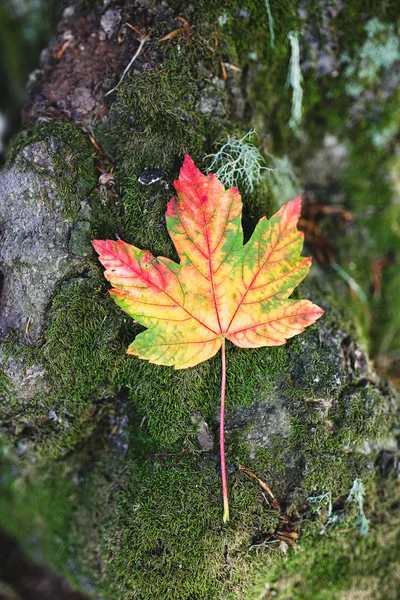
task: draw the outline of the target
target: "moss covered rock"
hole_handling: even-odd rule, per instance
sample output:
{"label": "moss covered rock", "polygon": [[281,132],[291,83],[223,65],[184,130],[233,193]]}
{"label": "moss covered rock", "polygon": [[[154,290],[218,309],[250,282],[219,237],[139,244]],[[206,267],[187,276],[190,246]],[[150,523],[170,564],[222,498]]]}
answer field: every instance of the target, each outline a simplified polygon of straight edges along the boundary
{"label": "moss covered rock", "polygon": [[[390,386],[376,376],[369,361],[371,311],[379,300],[349,295],[356,278],[367,297],[368,281],[357,276],[370,260],[351,241],[352,231],[346,230],[340,239],[353,261],[347,281],[326,264],[318,265],[298,293],[320,304],[327,311],[322,321],[284,347],[244,350],[229,345],[226,431],[231,521],[223,528],[218,450],[219,356],[185,372],[152,365],[126,355],[126,348],[141,328],[115,306],[90,246],[90,238],[120,238],[159,255],[177,258],[165,228],[164,213],[183,154],[188,150],[200,165],[209,166],[205,157],[230,136],[241,137],[254,125],[266,135],[262,157],[280,166],[251,190],[243,189],[246,233],[263,212],[271,214],[281,198],[302,184],[332,208],[346,190],[354,189],[357,202],[363,195],[361,166],[370,169],[368,157],[363,161],[354,142],[344,150],[342,117],[352,104],[326,109],[323,92],[335,81],[332,93],[348,100],[348,71],[339,77],[333,73],[348,63],[349,43],[340,36],[357,22],[356,6],[349,16],[323,2],[311,21],[322,30],[321,45],[312,55],[310,20],[292,3],[259,2],[240,8],[230,1],[215,7],[204,1],[183,10],[175,5],[114,2],[112,8],[85,2],[63,17],[55,49],[70,26],[78,43],[74,53],[55,63],[48,52],[40,69],[41,86],[25,112],[30,120],[46,117],[15,140],[8,165],[0,176],[5,183],[1,213],[6,234],[0,251],[3,263],[1,359],[2,463],[0,525],[18,538],[31,555],[54,568],[90,597],[167,599],[262,598],[274,593],[281,598],[343,598],[356,587],[378,590],[366,598],[392,598],[399,579],[395,573],[380,596],[376,581],[385,577],[383,538],[395,560],[399,525],[391,470],[396,450],[396,395]],[[289,128],[297,72],[288,32],[302,29],[301,54],[311,53],[310,65],[296,64],[306,76],[303,91],[304,120]],[[93,69],[84,107],[73,90],[84,76],[76,57],[85,52],[85,43],[110,57],[116,72]],[[105,98],[138,46],[131,39],[118,46],[118,22],[150,28],[151,38],[116,92]],[[64,59],[66,72],[65,98],[50,103]],[[354,49],[364,45],[369,33],[359,25],[354,32]],[[279,510],[248,469],[269,486],[280,503]],[[151,185],[143,185],[143,173],[159,170]],[[376,5],[364,19],[387,18]],[[294,85],[285,93],[284,84],[290,63]],[[334,249],[336,244],[330,223],[324,235]],[[337,157],[334,175],[325,165]],[[364,124],[357,119],[350,126],[363,131]],[[301,553],[291,548],[298,534]],[[368,558],[379,549],[368,573]],[[331,60],[322,59],[329,43]],[[397,212],[388,186],[391,210]],[[399,233],[391,228],[392,242]]]}

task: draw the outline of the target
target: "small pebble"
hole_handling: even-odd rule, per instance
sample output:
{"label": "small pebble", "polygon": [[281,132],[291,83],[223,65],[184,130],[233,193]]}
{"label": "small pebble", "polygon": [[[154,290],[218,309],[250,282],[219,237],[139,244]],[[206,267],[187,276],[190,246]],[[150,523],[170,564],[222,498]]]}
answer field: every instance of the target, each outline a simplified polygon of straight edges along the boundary
{"label": "small pebble", "polygon": [[156,183],[162,180],[165,174],[160,168],[150,169],[146,168],[143,172],[138,178],[138,182],[144,185],[148,186],[152,184]]}

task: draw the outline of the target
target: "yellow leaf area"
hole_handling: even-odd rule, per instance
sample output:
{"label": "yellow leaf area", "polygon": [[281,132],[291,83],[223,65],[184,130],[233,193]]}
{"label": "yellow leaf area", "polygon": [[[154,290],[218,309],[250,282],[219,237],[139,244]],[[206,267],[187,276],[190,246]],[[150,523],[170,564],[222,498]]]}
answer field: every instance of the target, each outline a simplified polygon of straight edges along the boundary
{"label": "yellow leaf area", "polygon": [[173,366],[177,369],[191,367],[214,356],[220,348],[224,338],[241,347],[257,347],[281,345],[313,323],[323,314],[323,310],[307,300],[289,300],[288,297],[309,272],[312,259],[301,257],[303,234],[296,229],[301,209],[301,197],[286,204],[271,219],[261,218],[249,240],[244,246],[241,220],[242,204],[240,193],[236,188],[225,190],[222,183],[212,174],[203,175],[187,154],[175,185],[177,196],[169,201],[166,214],[167,228],[180,258],[180,265],[165,257],[154,258],[151,253],[120,241],[94,241],[93,245],[105,270],[105,276],[114,287],[110,292],[118,305],[147,329],[138,335],[127,352],[156,364]]}

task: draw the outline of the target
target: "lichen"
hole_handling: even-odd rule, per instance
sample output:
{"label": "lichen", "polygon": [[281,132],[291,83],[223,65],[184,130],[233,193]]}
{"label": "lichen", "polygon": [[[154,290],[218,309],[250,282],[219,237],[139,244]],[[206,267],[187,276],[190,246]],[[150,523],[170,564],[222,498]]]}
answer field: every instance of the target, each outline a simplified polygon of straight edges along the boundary
{"label": "lichen", "polygon": [[300,59],[299,32],[292,32],[287,35],[291,46],[291,55],[286,85],[292,88],[292,102],[291,117],[288,124],[292,129],[296,131],[301,123],[303,91],[302,84],[303,77],[301,72]]}
{"label": "lichen", "polygon": [[365,24],[365,30],[367,37],[363,45],[358,52],[357,58],[351,58],[344,54],[343,61],[348,64],[344,74],[347,78],[346,89],[347,93],[354,97],[358,96],[367,88],[375,84],[382,71],[387,70],[400,60],[400,43],[393,24],[387,24],[381,23],[377,17],[374,17]]}
{"label": "lichen", "polygon": [[268,19],[268,25],[270,37],[270,45],[273,49],[275,46],[275,37],[274,24],[274,20],[271,9],[270,5],[269,0],[265,0],[265,5],[267,13]]}
{"label": "lichen", "polygon": [[364,536],[368,535],[370,526],[370,520],[366,518],[364,510],[364,503],[365,489],[362,480],[358,478],[356,478],[353,483],[352,487],[346,500],[346,504],[356,504],[358,511],[356,522],[356,526],[359,530],[360,535]]}
{"label": "lichen", "polygon": [[256,132],[253,129],[238,139],[231,137],[219,148],[218,152],[206,156],[204,159],[210,163],[206,173],[212,172],[227,188],[236,187],[243,189],[245,193],[250,194],[254,191],[255,187],[260,184],[263,175],[270,169],[265,166],[265,159],[254,144],[249,141]]}
{"label": "lichen", "polygon": [[267,571],[261,568],[255,578],[256,582],[251,585],[243,596],[247,598],[259,598],[261,594],[274,593],[285,600],[293,598],[322,600],[328,597],[338,599],[362,596],[369,599],[376,598],[395,600],[398,594],[399,574],[394,566],[398,560],[400,550],[398,541],[400,521],[399,508],[395,500],[395,478],[393,473],[387,482],[380,477],[377,487],[369,486],[369,494],[376,498],[381,497],[377,505],[369,507],[373,515],[373,523],[370,535],[360,538],[357,533],[350,533],[346,522],[328,531],[321,535],[321,522],[315,521],[307,535],[301,542],[302,552],[289,551],[284,559],[277,557]]}

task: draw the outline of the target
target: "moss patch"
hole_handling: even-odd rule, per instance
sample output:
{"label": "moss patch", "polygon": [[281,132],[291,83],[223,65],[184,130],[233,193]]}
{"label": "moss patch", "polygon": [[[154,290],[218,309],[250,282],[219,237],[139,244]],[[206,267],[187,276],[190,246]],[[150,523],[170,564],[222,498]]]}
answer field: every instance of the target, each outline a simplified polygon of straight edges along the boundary
{"label": "moss patch", "polygon": [[[395,479],[392,475],[389,481],[379,480],[377,487],[369,487],[369,497],[374,499],[366,509],[372,519],[371,535],[361,538],[354,527],[354,515],[347,513],[342,524],[320,535],[321,522],[312,524],[307,534],[300,542],[301,550],[296,552],[290,551],[286,560],[278,560],[266,571],[261,571],[258,577],[258,583],[245,597],[256,598],[262,593],[272,592],[282,599],[310,599],[322,600],[328,597],[337,600],[364,598],[368,600],[379,599],[396,600],[400,583],[400,575],[397,565],[400,554],[399,535],[400,519],[399,506],[396,500]],[[258,552],[265,552],[264,548]]]}
{"label": "moss patch", "polygon": [[66,537],[73,506],[76,500],[77,487],[71,477],[71,470],[63,464],[42,465],[38,467],[33,464],[24,464],[23,467],[13,454],[12,447],[3,446],[1,466],[0,527],[19,538],[35,559],[41,562],[45,561],[57,570],[62,569],[66,562],[69,552]]}

